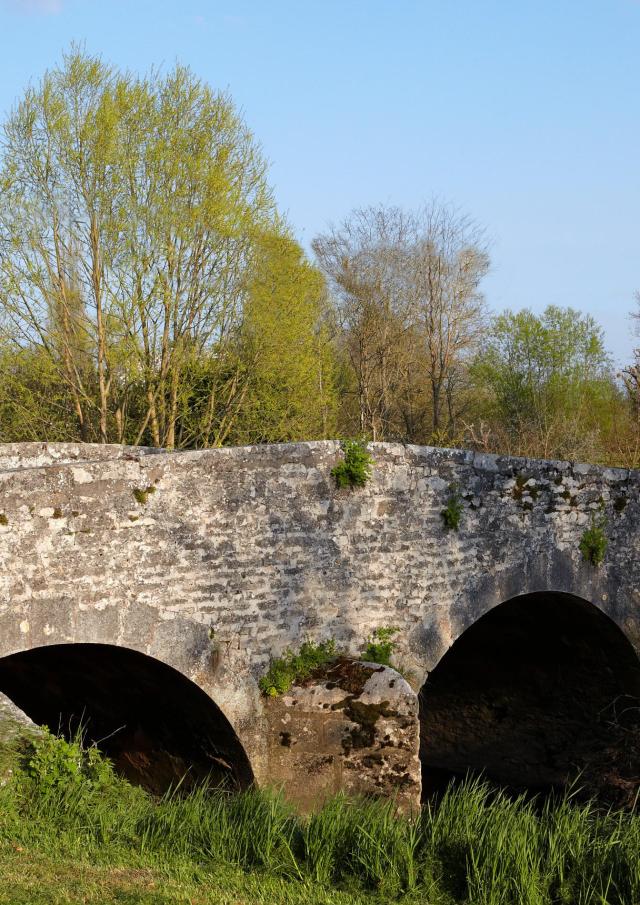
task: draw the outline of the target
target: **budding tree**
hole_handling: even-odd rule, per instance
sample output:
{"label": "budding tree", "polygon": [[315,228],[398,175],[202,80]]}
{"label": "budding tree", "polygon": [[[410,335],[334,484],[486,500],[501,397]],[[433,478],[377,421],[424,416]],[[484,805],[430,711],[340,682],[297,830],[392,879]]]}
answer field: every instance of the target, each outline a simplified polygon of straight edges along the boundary
{"label": "budding tree", "polygon": [[264,159],[227,96],[214,92],[179,65],[165,76],[132,77],[74,49],[38,86],[29,89],[5,124],[0,175],[0,288],[3,340],[44,355],[71,399],[81,439],[148,441],[170,447],[176,444],[176,425],[191,361],[209,355],[218,363],[210,390],[217,400],[239,392],[234,369],[228,365],[227,346],[239,330],[244,289],[256,236],[276,228],[274,205],[266,181]]}
{"label": "budding tree", "polygon": [[312,246],[333,290],[342,331],[342,342],[348,354],[354,378],[360,430],[380,439],[420,440],[454,430],[461,396],[459,389],[462,372],[478,347],[485,325],[485,302],[479,286],[488,269],[489,261],[482,229],[451,207],[434,202],[413,213],[386,206],[356,210],[339,226],[316,238]]}

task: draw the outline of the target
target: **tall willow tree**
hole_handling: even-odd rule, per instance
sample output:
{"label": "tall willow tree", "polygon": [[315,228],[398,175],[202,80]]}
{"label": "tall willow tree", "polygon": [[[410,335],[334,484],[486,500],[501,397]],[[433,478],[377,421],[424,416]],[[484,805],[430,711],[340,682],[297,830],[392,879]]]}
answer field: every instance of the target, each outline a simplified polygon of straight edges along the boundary
{"label": "tall willow tree", "polygon": [[[5,124],[0,187],[0,364],[4,395],[25,400],[31,398],[23,385],[27,360],[33,360],[56,388],[56,404],[64,413],[65,432],[73,424],[74,439],[194,446],[220,444],[230,436],[249,391],[250,370],[239,354],[244,336],[244,307],[263,264],[264,237],[283,234],[267,182],[265,163],[253,138],[226,95],[214,92],[180,65],[164,76],[133,77],[75,49],[35,87],[29,89]],[[55,434],[38,406],[31,412],[43,436]],[[296,289],[278,274],[281,292],[294,299]],[[306,308],[308,291],[303,287],[300,305]],[[0,418],[8,410],[0,397]]]}
{"label": "tall willow tree", "polygon": [[251,438],[269,442],[284,442],[300,438],[315,439],[332,435],[335,429],[336,401],[334,390],[333,357],[327,328],[324,322],[326,290],[322,274],[305,259],[299,246],[289,236],[274,232],[261,240],[248,284],[242,339],[242,359],[248,364],[250,373],[245,404],[238,422],[237,442],[245,442]]}

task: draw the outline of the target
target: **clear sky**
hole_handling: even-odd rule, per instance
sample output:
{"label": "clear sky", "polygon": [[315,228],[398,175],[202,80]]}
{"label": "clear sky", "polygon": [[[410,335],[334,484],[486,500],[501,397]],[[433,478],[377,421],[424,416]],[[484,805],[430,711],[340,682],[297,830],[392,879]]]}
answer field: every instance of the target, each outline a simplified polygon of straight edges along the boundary
{"label": "clear sky", "polygon": [[280,206],[305,246],[332,221],[339,221],[355,206],[384,201],[410,207],[434,196],[454,203],[486,226],[492,243],[493,270],[484,287],[492,309],[570,305],[591,313],[606,327],[608,346],[621,364],[634,346],[628,316],[640,278],[640,0],[234,0],[0,0],[0,113],[8,110],[27,84],[56,62],[73,39],[124,68],[146,70],[153,64],[187,63],[214,87],[229,90],[271,162],[271,180]]}

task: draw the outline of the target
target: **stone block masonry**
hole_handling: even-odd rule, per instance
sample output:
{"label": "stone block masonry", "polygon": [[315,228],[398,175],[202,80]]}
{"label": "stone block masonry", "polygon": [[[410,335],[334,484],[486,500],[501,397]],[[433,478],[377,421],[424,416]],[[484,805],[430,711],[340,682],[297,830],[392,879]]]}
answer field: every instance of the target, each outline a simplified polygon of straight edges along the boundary
{"label": "stone block masonry", "polygon": [[[365,488],[337,490],[329,473],[340,457],[339,443],[328,441],[186,452],[68,444],[22,444],[0,447],[0,657],[51,645],[82,644],[115,645],[145,654],[180,672],[212,698],[230,722],[245,749],[258,784],[288,777],[279,742],[289,701],[267,702],[256,685],[272,658],[307,639],[333,638],[344,651],[357,656],[375,627],[397,626],[395,661],[417,692],[448,649],[467,628],[498,604],[520,595],[551,591],[575,595],[593,604],[615,623],[637,651],[640,646],[640,472],[476,454],[468,451],[372,443],[375,464],[371,481]],[[578,547],[585,528],[605,514],[608,551],[599,569],[586,562]],[[458,531],[447,530],[441,514],[454,487],[464,503]],[[367,789],[375,761],[367,760]]]}

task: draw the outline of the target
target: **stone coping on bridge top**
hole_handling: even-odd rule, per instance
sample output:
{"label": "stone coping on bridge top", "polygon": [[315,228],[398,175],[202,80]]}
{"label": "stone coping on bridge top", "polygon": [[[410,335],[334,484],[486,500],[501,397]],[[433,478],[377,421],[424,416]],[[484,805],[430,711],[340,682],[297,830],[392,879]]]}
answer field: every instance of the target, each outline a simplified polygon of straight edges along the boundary
{"label": "stone coping on bridge top", "polygon": [[[341,443],[337,439],[234,447],[211,448],[203,450],[170,450],[152,447],[73,442],[29,442],[0,444],[0,472],[82,463],[134,459],[158,455],[169,456],[174,459],[199,457],[203,455],[238,456],[244,459],[248,455],[286,461],[288,452],[291,459],[337,454]],[[529,467],[534,471],[538,468],[554,468],[561,472],[571,472],[576,475],[600,474],[604,479],[615,483],[635,478],[634,483],[640,483],[640,470],[620,468],[562,460],[547,460],[481,452],[469,449],[445,448],[386,442],[373,442],[368,444],[373,453],[386,460],[402,458],[418,464],[421,460],[426,463],[447,460],[467,466],[477,471],[507,473]]]}
{"label": "stone coping on bridge top", "polygon": [[117,444],[78,443],[60,442],[24,442],[16,443],[0,444],[0,471],[9,471],[86,462],[110,461],[166,452],[166,450],[146,447],[133,447]]}

